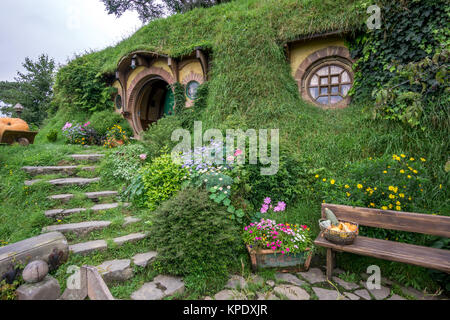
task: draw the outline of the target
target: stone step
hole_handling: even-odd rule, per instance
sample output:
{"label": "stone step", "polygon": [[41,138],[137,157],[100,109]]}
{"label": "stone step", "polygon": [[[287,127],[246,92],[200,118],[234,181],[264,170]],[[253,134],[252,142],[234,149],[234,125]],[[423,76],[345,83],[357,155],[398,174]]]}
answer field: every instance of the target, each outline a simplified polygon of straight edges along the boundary
{"label": "stone step", "polygon": [[[103,191],[99,192],[88,192],[84,194],[86,198],[93,200],[97,200],[101,198],[113,197],[118,195],[118,191]],[[53,200],[58,200],[63,202],[67,202],[74,198],[74,194],[59,194],[61,195],[57,195],[49,196],[48,199]]]}
{"label": "stone step", "polygon": [[131,243],[139,241],[144,239],[149,236],[147,235],[149,234],[139,233],[136,233],[132,234],[120,237],[113,239],[113,241],[116,245],[121,246],[125,244],[126,243]]}
{"label": "stone step", "polygon": [[73,154],[75,155],[71,155],[71,158],[76,161],[89,161],[94,162],[98,161],[104,157],[106,155],[102,154]]}
{"label": "stone step", "polygon": [[[74,186],[72,185],[84,186],[93,183],[99,182],[101,178],[65,178],[61,179],[56,179],[47,181],[47,184],[48,183],[55,186]],[[41,179],[36,179],[38,180],[33,180],[25,181],[25,185],[27,186],[31,186],[39,182],[44,181]]]}
{"label": "stone step", "polygon": [[103,251],[107,250],[107,242],[104,240],[94,240],[96,241],[92,241],[70,245],[69,247],[69,251],[75,254],[82,255],[87,255],[95,251]]}
{"label": "stone step", "polygon": [[22,167],[22,170],[33,176],[39,175],[56,174],[61,174],[74,175],[77,171],[81,170],[82,171],[95,171],[96,167],[83,167],[79,168],[78,166],[24,166],[26,167]]}
{"label": "stone step", "polygon": [[146,268],[149,263],[151,263],[157,256],[157,252],[153,251],[151,251],[149,252],[140,254],[136,254],[132,259],[133,259],[133,263],[138,266]]}
{"label": "stone step", "polygon": [[140,218],[130,217],[125,217],[125,221],[123,225],[123,227],[125,227],[131,224],[137,223],[141,221],[141,219]]}
{"label": "stone step", "polygon": [[[87,211],[89,209],[83,208],[76,208],[72,209],[57,209],[49,210],[45,212],[45,216],[49,218],[53,218],[58,219],[74,214]],[[89,210],[91,210],[95,212],[114,209],[119,207],[122,204],[118,203],[112,203],[110,204],[102,204],[96,205],[90,208]],[[126,203],[121,206],[126,207],[127,207],[131,204],[127,203]]]}
{"label": "stone step", "polygon": [[127,259],[121,260],[115,260],[107,261],[96,267],[99,273],[102,277],[104,281],[108,284],[126,281],[133,277],[133,270],[131,267],[131,260]]}
{"label": "stone step", "polygon": [[96,230],[100,230],[106,228],[111,225],[111,221],[88,221],[90,222],[85,222],[69,224],[54,225],[45,227],[42,229],[42,233],[52,232],[56,232],[67,233],[72,232],[79,235],[83,235]]}

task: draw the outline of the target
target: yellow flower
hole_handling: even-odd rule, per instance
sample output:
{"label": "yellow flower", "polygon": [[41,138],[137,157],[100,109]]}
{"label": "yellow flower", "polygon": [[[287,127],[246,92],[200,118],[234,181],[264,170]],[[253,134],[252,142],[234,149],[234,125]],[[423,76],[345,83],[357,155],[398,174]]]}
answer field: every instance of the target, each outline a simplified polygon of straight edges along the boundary
{"label": "yellow flower", "polygon": [[391,192],[392,190],[393,192],[394,188],[393,186],[389,186],[388,188]]}
{"label": "yellow flower", "polygon": [[416,175],[418,172],[417,170],[413,170],[413,171]]}
{"label": "yellow flower", "polygon": [[401,205],[401,203],[402,202],[398,201],[397,200],[396,205],[400,206],[398,205]]}
{"label": "yellow flower", "polygon": [[400,173],[403,174],[406,172],[402,169],[401,171],[400,169]]}
{"label": "yellow flower", "polygon": [[408,175],[407,178],[410,179],[411,179],[411,175]]}
{"label": "yellow flower", "polygon": [[350,197],[352,195],[348,192],[346,193],[347,197]]}
{"label": "yellow flower", "polygon": [[442,189],[442,184],[440,184],[439,187],[439,189]]}
{"label": "yellow flower", "polygon": [[387,210],[389,208],[386,206],[382,206],[383,211],[384,210]]}
{"label": "yellow flower", "polygon": [[386,169],[385,171],[383,171],[384,174],[388,174],[387,173]]}
{"label": "yellow flower", "polygon": [[401,206],[396,206],[396,210],[399,211],[401,211]]}
{"label": "yellow flower", "polygon": [[413,199],[410,197],[407,199],[410,201]]}
{"label": "yellow flower", "polygon": [[395,199],[397,197],[395,195],[391,194],[389,194],[389,198],[391,199]]}
{"label": "yellow flower", "polygon": [[420,159],[422,162],[426,162],[426,159],[424,158],[420,158]]}
{"label": "yellow flower", "polygon": [[363,187],[363,185],[362,184],[358,184],[357,187],[358,189],[362,189]]}
{"label": "yellow flower", "polygon": [[404,198],[406,196],[402,193],[401,193],[398,195],[402,198]]}
{"label": "yellow flower", "polygon": [[345,188],[348,189],[351,187],[349,185],[345,185]]}
{"label": "yellow flower", "polygon": [[374,203],[370,203],[370,206],[375,207],[375,204]]}
{"label": "yellow flower", "polygon": [[403,158],[407,157],[403,154],[401,154],[401,157]]}
{"label": "yellow flower", "polygon": [[389,204],[389,208],[392,209],[393,207],[393,205],[391,204]]}
{"label": "yellow flower", "polygon": [[320,177],[317,173],[317,175],[315,175],[315,178],[319,178]]}
{"label": "yellow flower", "polygon": [[412,157],[411,156],[410,161],[414,161],[416,160]]}
{"label": "yellow flower", "polygon": [[333,179],[329,182],[333,185],[335,184],[335,180]]}
{"label": "yellow flower", "polygon": [[328,180],[325,178],[324,177],[323,182],[326,182]]}

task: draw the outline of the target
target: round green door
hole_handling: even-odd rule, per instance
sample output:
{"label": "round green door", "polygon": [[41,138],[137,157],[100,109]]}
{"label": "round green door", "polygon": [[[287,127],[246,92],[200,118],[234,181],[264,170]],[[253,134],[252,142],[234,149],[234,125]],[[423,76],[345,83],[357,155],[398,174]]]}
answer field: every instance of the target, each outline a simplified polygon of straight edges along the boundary
{"label": "round green door", "polygon": [[174,103],[174,96],[173,92],[171,88],[170,87],[167,91],[165,98],[164,107],[164,115],[170,115],[174,114],[174,109],[173,111]]}

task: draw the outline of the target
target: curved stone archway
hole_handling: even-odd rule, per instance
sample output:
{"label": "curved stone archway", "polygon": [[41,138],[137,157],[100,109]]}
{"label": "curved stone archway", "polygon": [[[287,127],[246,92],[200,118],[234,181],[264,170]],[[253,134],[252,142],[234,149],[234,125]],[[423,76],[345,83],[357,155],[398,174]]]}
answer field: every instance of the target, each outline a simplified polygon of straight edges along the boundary
{"label": "curved stone archway", "polygon": [[138,113],[139,109],[139,98],[142,93],[143,89],[150,83],[157,80],[161,80],[165,82],[169,85],[173,85],[175,81],[172,75],[168,72],[162,68],[155,67],[151,67],[144,70],[137,75],[132,81],[127,91],[127,110],[130,114],[131,118],[131,122],[135,135],[139,136],[144,130],[143,126],[142,126],[140,117]]}

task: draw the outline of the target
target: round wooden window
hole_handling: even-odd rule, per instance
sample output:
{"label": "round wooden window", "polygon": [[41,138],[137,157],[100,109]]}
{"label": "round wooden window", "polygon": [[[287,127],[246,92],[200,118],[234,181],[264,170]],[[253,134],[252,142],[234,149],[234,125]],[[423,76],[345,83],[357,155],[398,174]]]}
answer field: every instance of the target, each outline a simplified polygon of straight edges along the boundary
{"label": "round wooden window", "polygon": [[329,106],[341,103],[343,101],[348,97],[348,93],[353,84],[352,73],[343,64],[332,62],[330,63],[322,64],[312,70],[307,79],[307,92],[312,101],[320,105]]}

